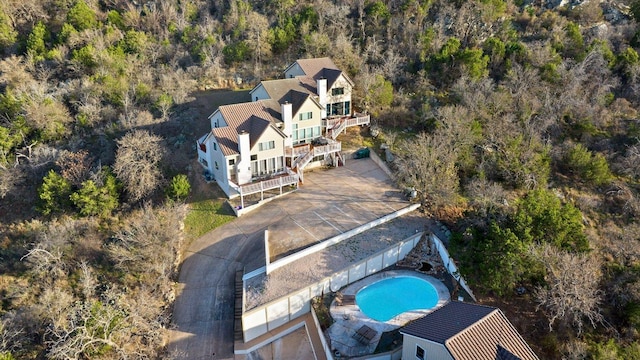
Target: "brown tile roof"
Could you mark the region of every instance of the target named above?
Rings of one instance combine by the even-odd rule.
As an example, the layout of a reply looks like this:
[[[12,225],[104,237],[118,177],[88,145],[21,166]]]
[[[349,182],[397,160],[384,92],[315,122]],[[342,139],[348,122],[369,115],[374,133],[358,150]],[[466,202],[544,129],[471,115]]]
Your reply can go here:
[[[302,70],[306,75],[316,79],[324,76],[323,71],[325,69],[330,69],[339,70],[337,67],[329,57],[325,57],[323,58],[300,59],[296,61]]]
[[[330,58],[326,57],[322,58],[300,59],[296,61],[305,74],[315,80],[322,78],[327,79],[327,85],[329,89],[342,74],[353,85],[352,81],[339,69],[337,67]],[[316,86],[314,83],[314,90]]]
[[[487,360],[506,359],[537,360],[538,358],[525,341],[500,310],[496,308],[475,304],[453,301],[425,316],[410,323],[401,330],[402,333],[425,339],[445,345],[455,360]]]
[[[250,134],[250,146],[252,149],[266,129],[277,121],[278,119],[273,116],[273,112],[269,104],[264,101],[252,102],[220,106],[218,109],[228,125],[225,127],[213,128],[211,132],[216,138],[221,150],[225,156],[233,155],[239,153],[237,139],[240,132],[245,131]],[[281,133],[275,126],[272,127]]]
[[[317,102],[314,96],[316,93],[316,84],[314,80],[308,77],[302,76],[296,78],[262,81],[261,83],[271,99],[275,100],[280,104],[287,102],[291,103],[293,114],[295,114],[306,100],[310,97]]]

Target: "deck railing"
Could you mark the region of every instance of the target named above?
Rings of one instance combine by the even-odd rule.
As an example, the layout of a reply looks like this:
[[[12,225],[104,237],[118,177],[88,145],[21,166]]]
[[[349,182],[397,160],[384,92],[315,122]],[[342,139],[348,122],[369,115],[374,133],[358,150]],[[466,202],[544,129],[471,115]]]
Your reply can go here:
[[[322,125],[328,129],[332,129],[338,123],[346,119],[346,125],[347,127],[359,125],[365,125],[370,123],[370,115],[358,114],[357,113],[352,116],[330,118],[322,120]]]
[[[243,196],[283,187],[289,185],[295,185],[298,181],[298,175],[294,173],[289,173],[288,175],[276,177],[276,178],[266,180],[238,186],[237,191]]]
[[[306,153],[310,151],[310,144],[306,144],[302,145],[297,145],[292,148],[290,147],[286,147],[285,150],[285,156],[288,157],[294,157],[294,158],[298,156]]]

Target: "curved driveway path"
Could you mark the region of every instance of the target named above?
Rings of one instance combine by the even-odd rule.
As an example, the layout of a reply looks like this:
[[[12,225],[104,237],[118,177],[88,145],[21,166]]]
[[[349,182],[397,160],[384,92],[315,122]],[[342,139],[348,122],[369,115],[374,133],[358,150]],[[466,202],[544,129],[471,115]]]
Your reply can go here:
[[[181,266],[177,295],[174,305],[173,318],[174,327],[172,331],[169,352],[175,359],[233,359],[234,284],[235,272],[246,266],[250,270],[264,265],[264,231],[268,225],[283,218],[286,214],[274,205],[257,209],[253,212],[213,230],[192,243],[185,254],[185,258]]]
[[[282,243],[292,240],[301,245],[300,241],[317,241],[328,238],[406,206],[406,202],[398,198],[399,191],[394,187],[386,174],[370,159],[350,160],[346,167],[308,173],[305,177],[305,185],[296,192],[273,201],[235,220],[215,229],[193,242],[187,250],[181,267],[173,313],[173,327],[168,348],[170,356],[175,359],[233,359],[234,290],[235,272],[244,268],[245,272],[264,266],[264,229],[270,228],[270,238]]]

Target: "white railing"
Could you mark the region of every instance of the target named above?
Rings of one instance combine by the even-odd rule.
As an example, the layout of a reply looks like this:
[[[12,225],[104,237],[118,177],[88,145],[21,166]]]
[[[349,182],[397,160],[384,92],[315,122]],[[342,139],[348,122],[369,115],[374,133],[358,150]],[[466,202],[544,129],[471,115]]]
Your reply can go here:
[[[341,151],[341,142],[333,142],[331,143],[326,145],[316,146],[313,148],[314,156],[324,155],[325,154],[329,154]]]
[[[351,117],[344,117],[330,118],[323,121],[323,125],[328,129],[335,127],[335,125],[343,120],[346,120],[346,125],[347,127],[359,125],[365,125],[370,123],[370,115],[356,114]]]
[[[285,148],[285,156],[290,157],[295,157],[306,153],[310,151],[310,144],[306,144],[302,145],[298,145],[293,147],[294,148],[288,147]]]
[[[311,160],[314,156],[314,151],[309,151],[302,157],[298,157],[294,163],[293,168],[303,169]]]
[[[335,125],[331,130],[331,138],[335,140],[340,133],[345,130],[347,126],[347,122],[343,120],[338,123],[336,127]]]
[[[280,188],[289,185],[296,184],[298,181],[298,176],[294,174],[293,175],[281,176],[276,178],[258,182],[239,186],[238,190],[242,197],[244,196],[265,191],[276,188]]]

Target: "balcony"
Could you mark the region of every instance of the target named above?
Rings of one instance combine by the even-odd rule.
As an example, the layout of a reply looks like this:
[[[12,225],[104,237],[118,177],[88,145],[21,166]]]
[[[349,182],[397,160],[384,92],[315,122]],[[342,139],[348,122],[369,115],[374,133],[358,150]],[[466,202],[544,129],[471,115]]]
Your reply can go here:
[[[333,117],[322,120],[322,126],[328,129],[332,129],[338,124],[344,121],[346,127],[349,127],[359,125],[366,125],[370,124],[370,115],[361,114],[357,113],[352,114],[354,115],[349,116]]]

